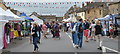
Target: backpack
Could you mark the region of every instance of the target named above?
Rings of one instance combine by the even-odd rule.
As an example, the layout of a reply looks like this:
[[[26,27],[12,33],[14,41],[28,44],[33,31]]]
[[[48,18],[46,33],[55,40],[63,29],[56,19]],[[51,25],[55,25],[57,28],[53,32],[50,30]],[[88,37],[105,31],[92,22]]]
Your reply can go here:
[[[83,32],[83,30],[84,30],[82,26],[83,26],[81,22],[80,24],[77,24],[77,32]]]

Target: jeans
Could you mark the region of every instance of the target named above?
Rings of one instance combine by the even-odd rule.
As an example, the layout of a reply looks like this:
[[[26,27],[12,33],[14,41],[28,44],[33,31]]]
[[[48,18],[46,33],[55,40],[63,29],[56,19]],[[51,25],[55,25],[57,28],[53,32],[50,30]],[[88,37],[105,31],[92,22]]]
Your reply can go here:
[[[34,50],[35,52],[38,47],[37,43],[38,39],[38,37],[33,37],[33,40]]]
[[[79,33],[78,31],[77,35],[78,39],[77,43],[78,47],[82,48],[80,47],[82,47],[83,37],[83,33]]]
[[[76,32],[72,32],[72,39],[74,44],[76,45],[77,43],[77,33]]]

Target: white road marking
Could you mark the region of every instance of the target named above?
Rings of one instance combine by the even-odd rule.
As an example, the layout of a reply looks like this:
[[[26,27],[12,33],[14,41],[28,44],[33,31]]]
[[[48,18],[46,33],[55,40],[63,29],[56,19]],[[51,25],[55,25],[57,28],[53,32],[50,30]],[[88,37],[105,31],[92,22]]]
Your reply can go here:
[[[102,45],[103,51],[104,52],[106,52],[106,49],[119,53],[120,53],[119,51],[113,49],[103,46]]]
[[[66,32],[65,32],[68,36],[70,39],[72,43],[73,47],[75,47],[74,42],[73,44],[72,37]]]

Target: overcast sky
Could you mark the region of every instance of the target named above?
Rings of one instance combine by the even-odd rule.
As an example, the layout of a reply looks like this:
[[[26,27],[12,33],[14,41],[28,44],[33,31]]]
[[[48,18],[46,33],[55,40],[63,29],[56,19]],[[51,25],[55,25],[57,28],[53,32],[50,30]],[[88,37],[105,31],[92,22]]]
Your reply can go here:
[[[11,6],[10,4],[6,6],[10,6],[12,8],[21,12],[25,12],[28,16],[29,15],[33,12],[36,12],[40,14],[53,14],[57,16],[65,16],[63,15],[67,12],[65,11],[69,11],[67,10],[72,6],[76,4],[65,4],[59,5],[61,4],[53,5],[41,5],[42,6],[52,7],[50,6],[55,7],[69,7],[67,8],[57,8],[59,9],[53,8],[41,8],[37,7],[39,8],[31,7],[25,7],[12,5]],[[90,0],[3,0],[6,2],[43,2],[41,3],[46,2],[59,2],[57,3],[64,2],[81,2],[80,4],[78,4],[76,5],[80,7],[81,5],[81,3],[85,1],[92,1]],[[40,5],[36,5],[36,6],[40,6]]]

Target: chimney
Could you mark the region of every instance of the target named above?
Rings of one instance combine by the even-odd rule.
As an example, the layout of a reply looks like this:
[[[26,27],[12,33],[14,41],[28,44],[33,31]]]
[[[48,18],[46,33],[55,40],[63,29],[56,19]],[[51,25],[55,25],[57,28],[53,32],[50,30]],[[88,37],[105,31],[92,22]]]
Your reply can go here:
[[[77,9],[77,6],[75,4],[74,6],[74,11],[78,10]]]

